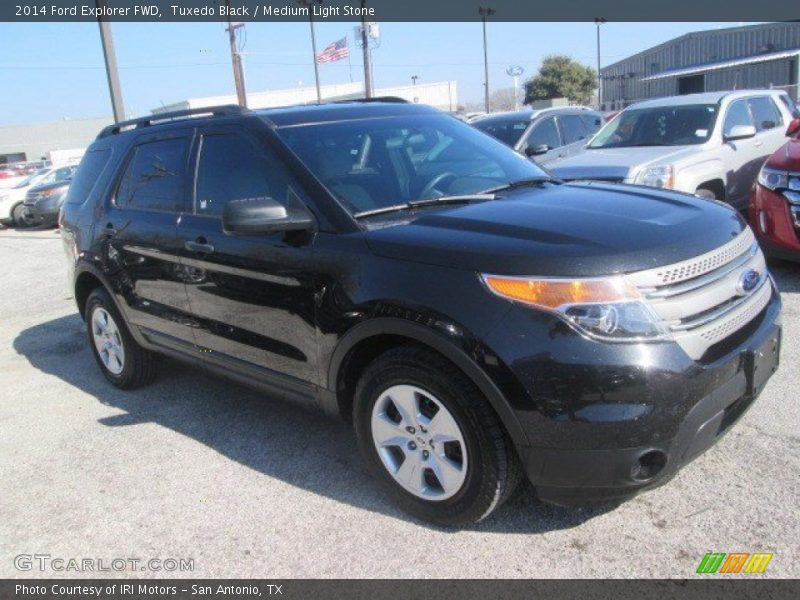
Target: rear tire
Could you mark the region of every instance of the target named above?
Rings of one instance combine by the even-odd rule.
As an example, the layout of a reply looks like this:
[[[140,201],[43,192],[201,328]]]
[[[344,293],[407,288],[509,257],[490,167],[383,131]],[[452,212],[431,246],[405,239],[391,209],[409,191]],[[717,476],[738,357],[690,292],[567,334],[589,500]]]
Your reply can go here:
[[[127,326],[107,291],[103,288],[97,288],[90,293],[86,303],[85,319],[89,344],[97,363],[104,375],[112,384],[121,389],[133,389],[149,383],[154,378],[154,354],[143,348],[133,339]]]
[[[491,405],[469,378],[440,354],[423,347],[411,344],[387,351],[367,366],[356,387],[354,403],[354,424],[359,446],[370,471],[403,510],[420,519],[448,527],[465,526],[484,519],[512,495],[522,477],[522,469],[514,448]]]

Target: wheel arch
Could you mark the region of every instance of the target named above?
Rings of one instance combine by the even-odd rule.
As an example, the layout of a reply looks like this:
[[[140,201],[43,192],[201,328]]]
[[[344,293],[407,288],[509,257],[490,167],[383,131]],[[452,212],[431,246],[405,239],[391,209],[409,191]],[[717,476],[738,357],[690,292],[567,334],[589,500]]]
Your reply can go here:
[[[523,428],[503,393],[491,379],[467,353],[443,335],[423,325],[397,318],[379,317],[356,325],[341,339],[332,355],[327,372],[327,388],[335,393],[339,415],[346,420],[350,420],[356,376],[378,354],[396,346],[411,342],[422,345],[442,355],[462,371],[488,399],[517,448],[530,446]]]

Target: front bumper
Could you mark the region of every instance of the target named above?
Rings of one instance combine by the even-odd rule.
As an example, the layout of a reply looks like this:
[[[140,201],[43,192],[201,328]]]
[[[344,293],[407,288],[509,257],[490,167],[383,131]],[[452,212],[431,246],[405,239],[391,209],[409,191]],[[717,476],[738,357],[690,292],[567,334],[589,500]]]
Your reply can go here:
[[[533,402],[516,400],[515,413],[529,436],[530,447],[518,448],[529,478],[543,501],[561,505],[574,506],[622,500],[664,483],[723,436],[755,400],[778,365],[781,338],[779,294],[775,291],[767,307],[750,323],[714,348],[700,361],[691,361],[675,343],[628,345],[598,344],[566,331],[550,339],[550,349],[533,355],[504,358]],[[515,311],[505,321],[498,335],[508,338],[515,329],[520,332],[526,313]]]
[[[49,208],[43,210],[35,204],[31,205],[24,205],[23,215],[26,221],[30,225],[56,226],[58,219],[58,207],[54,211]]]

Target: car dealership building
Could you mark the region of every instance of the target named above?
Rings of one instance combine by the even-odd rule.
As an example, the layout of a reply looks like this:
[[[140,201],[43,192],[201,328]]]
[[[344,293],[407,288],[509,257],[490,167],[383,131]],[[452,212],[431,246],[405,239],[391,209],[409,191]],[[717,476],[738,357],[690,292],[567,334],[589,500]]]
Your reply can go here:
[[[786,22],[728,28],[690,33],[638,53],[601,69],[603,110],[619,110],[638,100],[691,93],[753,88],[782,88],[787,90],[793,98],[798,99],[800,76],[800,22]]]

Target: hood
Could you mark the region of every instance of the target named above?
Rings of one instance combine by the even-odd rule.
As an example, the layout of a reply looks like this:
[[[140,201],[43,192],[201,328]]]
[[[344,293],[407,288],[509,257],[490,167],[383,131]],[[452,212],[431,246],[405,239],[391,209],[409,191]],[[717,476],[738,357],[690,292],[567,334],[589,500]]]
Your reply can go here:
[[[800,137],[790,140],[783,146],[773,153],[766,163],[769,167],[781,170],[800,172]]]
[[[558,177],[566,180],[592,178],[622,180],[649,163],[664,163],[676,160],[689,153],[698,151],[696,146],[644,146],[642,147],[585,149],[578,153],[563,159],[559,159],[548,164],[548,169]]]
[[[30,187],[25,190],[29,194],[34,195],[44,191],[50,190],[55,188],[66,187],[70,185],[71,181],[70,179],[61,180],[61,181]]]
[[[555,185],[537,189],[521,189],[494,200],[451,208],[427,209],[411,221],[366,232],[367,243],[375,254],[386,257],[495,274],[558,276],[595,276],[646,269],[681,261],[709,251],[731,240],[746,226],[737,212],[722,204],[675,192],[597,182]]]

